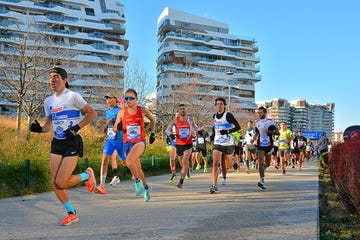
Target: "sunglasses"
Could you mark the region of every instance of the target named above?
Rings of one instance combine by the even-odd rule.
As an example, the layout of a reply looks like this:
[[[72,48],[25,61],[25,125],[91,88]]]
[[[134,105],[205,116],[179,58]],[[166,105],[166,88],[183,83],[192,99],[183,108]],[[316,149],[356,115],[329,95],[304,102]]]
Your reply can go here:
[[[126,101],[133,100],[135,100],[135,97],[129,96],[128,96],[124,98]]]

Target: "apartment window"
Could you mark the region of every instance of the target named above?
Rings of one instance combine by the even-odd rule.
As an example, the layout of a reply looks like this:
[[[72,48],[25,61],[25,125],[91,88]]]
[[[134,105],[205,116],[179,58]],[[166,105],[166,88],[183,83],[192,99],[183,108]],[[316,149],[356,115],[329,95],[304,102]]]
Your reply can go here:
[[[95,16],[95,14],[94,9],[89,8],[85,8],[86,15],[91,16]]]

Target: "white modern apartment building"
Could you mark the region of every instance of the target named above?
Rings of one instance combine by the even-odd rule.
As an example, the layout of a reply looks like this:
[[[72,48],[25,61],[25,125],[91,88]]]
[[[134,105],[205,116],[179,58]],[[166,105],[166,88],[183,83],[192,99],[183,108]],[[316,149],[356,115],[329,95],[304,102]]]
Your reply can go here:
[[[49,54],[47,63],[43,63],[44,69],[51,67],[56,63],[64,67],[68,71],[70,88],[82,94],[96,110],[105,110],[104,99],[104,93],[110,91],[123,92],[124,64],[128,56],[128,42],[125,38],[125,8],[123,4],[115,0],[0,0],[0,67],[6,71],[5,57],[18,54],[16,50],[18,44],[22,44],[21,40],[27,35],[31,41],[38,35],[46,36],[48,47],[56,56]],[[10,114],[16,104],[11,99],[11,91],[3,91],[0,102],[1,109],[0,114]],[[0,89],[5,89],[4,82],[0,73]],[[34,42],[28,41],[26,47],[30,48]],[[47,81],[48,75],[44,75],[44,81]],[[18,80],[15,75],[13,81]],[[43,91],[50,91],[47,87]]]
[[[268,111],[268,117],[273,119],[279,122],[284,121],[288,123],[288,128],[294,131],[301,129],[307,131],[325,131],[328,137],[331,138],[334,130],[334,123],[335,103],[330,103],[324,104],[310,103],[303,99],[297,100],[293,100],[289,101],[285,99],[278,99],[271,99],[273,100],[255,102],[259,107],[264,106]]]
[[[208,117],[210,113],[214,113],[214,101],[216,97],[223,96],[227,101],[227,108],[239,118],[245,118],[256,109],[255,98],[255,83],[262,79],[257,74],[260,69],[256,66],[260,61],[255,55],[258,51],[255,40],[251,38],[240,38],[229,33],[229,28],[227,24],[206,18],[194,15],[166,7],[158,18],[158,47],[157,70],[157,83],[156,87],[158,112],[174,114],[177,104],[182,103],[189,105],[193,114],[203,113]]]

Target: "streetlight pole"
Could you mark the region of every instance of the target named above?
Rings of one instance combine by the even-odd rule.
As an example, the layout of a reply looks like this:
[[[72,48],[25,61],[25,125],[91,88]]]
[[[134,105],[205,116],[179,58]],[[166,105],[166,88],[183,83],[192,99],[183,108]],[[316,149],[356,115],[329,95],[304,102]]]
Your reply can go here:
[[[231,84],[230,86],[228,76],[234,75],[232,74],[234,73],[230,70],[227,70],[226,73],[226,79],[228,86],[228,111],[230,111],[231,101]]]

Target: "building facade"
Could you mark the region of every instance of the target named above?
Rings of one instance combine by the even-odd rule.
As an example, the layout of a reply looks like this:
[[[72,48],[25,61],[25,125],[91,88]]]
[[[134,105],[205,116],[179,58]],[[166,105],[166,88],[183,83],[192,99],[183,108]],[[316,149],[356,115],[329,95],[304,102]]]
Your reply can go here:
[[[19,54],[18,49],[25,48],[27,57],[36,47],[36,40],[42,39],[43,56],[43,61],[37,63],[38,70],[44,72],[55,65],[60,65],[67,70],[71,89],[77,91],[97,110],[105,110],[104,93],[110,91],[123,92],[124,66],[128,56],[128,42],[125,38],[125,9],[123,4],[115,0],[60,0],[0,0],[0,67],[2,71],[0,75],[0,87],[9,91],[2,91],[0,105],[2,114],[9,114],[16,105],[12,99],[13,93],[7,84],[10,80],[16,83],[18,76],[9,72],[16,72],[16,69],[12,69],[8,62],[10,56]],[[42,74],[43,81],[47,84],[48,74]],[[45,86],[43,91],[50,91]],[[25,45],[24,38],[29,39]]]
[[[305,131],[325,131],[328,137],[331,138],[333,134],[334,128],[334,122],[335,104],[333,103],[322,104],[310,103],[303,99],[297,100],[288,101],[285,99],[277,99],[279,98],[267,101],[257,102],[258,107],[263,106],[267,108],[268,112],[268,117],[273,119],[279,122],[284,121],[288,124],[288,128],[294,131],[301,129]]]
[[[158,111],[174,115],[177,104],[185,102],[192,110],[193,115],[202,113],[208,117],[210,112],[214,113],[214,98],[221,96],[227,99],[227,108],[239,118],[246,118],[248,112],[252,112],[256,109],[255,98],[255,83],[262,79],[257,74],[260,69],[256,66],[260,61],[255,55],[258,51],[255,40],[251,38],[240,38],[230,34],[228,25],[220,22],[169,8],[165,8],[158,19],[158,46],[157,69],[157,83],[156,87]]]

